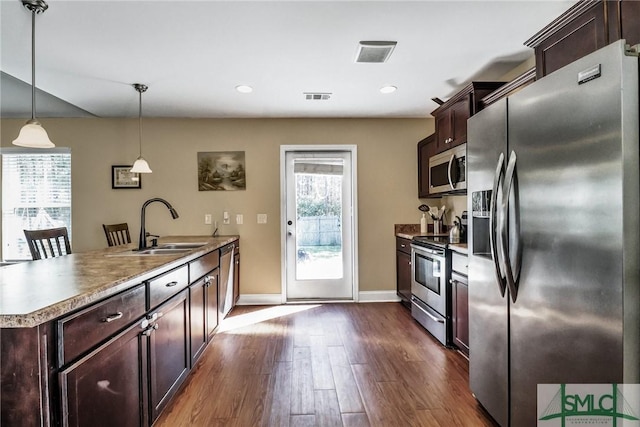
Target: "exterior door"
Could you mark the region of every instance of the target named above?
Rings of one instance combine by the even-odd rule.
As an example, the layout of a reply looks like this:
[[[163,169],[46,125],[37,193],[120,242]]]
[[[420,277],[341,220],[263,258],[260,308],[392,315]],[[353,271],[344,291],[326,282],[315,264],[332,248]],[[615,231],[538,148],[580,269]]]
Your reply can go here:
[[[352,153],[348,151],[286,151],[284,158],[284,180],[283,187],[286,207],[283,219],[284,247],[285,262],[283,263],[287,301],[303,299],[353,299],[354,294],[353,269],[353,220]]]

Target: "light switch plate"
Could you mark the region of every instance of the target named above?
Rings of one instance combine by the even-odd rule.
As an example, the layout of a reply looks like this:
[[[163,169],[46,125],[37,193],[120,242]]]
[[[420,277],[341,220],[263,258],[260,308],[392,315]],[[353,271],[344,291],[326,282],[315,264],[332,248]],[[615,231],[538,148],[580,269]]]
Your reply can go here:
[[[260,224],[266,224],[267,222],[267,214],[257,214],[257,223]]]
[[[243,214],[236,214],[236,224],[240,225],[243,224]]]
[[[212,224],[212,215],[210,214],[205,214],[205,218],[204,221],[206,225],[208,225]]]

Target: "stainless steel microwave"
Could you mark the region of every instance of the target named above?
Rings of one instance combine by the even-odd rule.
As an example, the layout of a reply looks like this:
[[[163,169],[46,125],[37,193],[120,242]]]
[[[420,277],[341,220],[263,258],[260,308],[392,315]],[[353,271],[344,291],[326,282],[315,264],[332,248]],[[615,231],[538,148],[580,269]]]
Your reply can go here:
[[[467,185],[466,176],[466,143],[453,148],[433,156],[429,159],[429,177],[430,193],[449,193],[466,192]]]

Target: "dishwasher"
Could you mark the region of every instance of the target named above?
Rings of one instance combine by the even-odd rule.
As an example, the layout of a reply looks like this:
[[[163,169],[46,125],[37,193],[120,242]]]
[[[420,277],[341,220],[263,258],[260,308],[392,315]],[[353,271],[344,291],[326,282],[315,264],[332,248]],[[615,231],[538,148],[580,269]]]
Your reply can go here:
[[[220,249],[220,277],[219,285],[220,315],[219,319],[222,319],[227,315],[231,308],[233,303],[233,294],[234,256],[235,244],[230,244]]]

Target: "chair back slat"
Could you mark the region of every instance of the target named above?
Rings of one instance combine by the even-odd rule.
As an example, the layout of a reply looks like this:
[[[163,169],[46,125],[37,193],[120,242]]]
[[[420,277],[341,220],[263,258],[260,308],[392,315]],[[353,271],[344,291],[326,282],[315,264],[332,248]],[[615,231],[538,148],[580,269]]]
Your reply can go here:
[[[66,255],[72,253],[68,237],[68,233],[66,227],[60,227],[58,228],[39,230],[24,230],[24,232],[33,260],[39,260],[45,258],[51,258]]]
[[[103,228],[107,241],[109,247],[113,246],[117,246],[126,244],[131,243],[130,233],[129,232],[128,223],[122,223],[118,224],[113,224],[109,225],[103,224]]]

